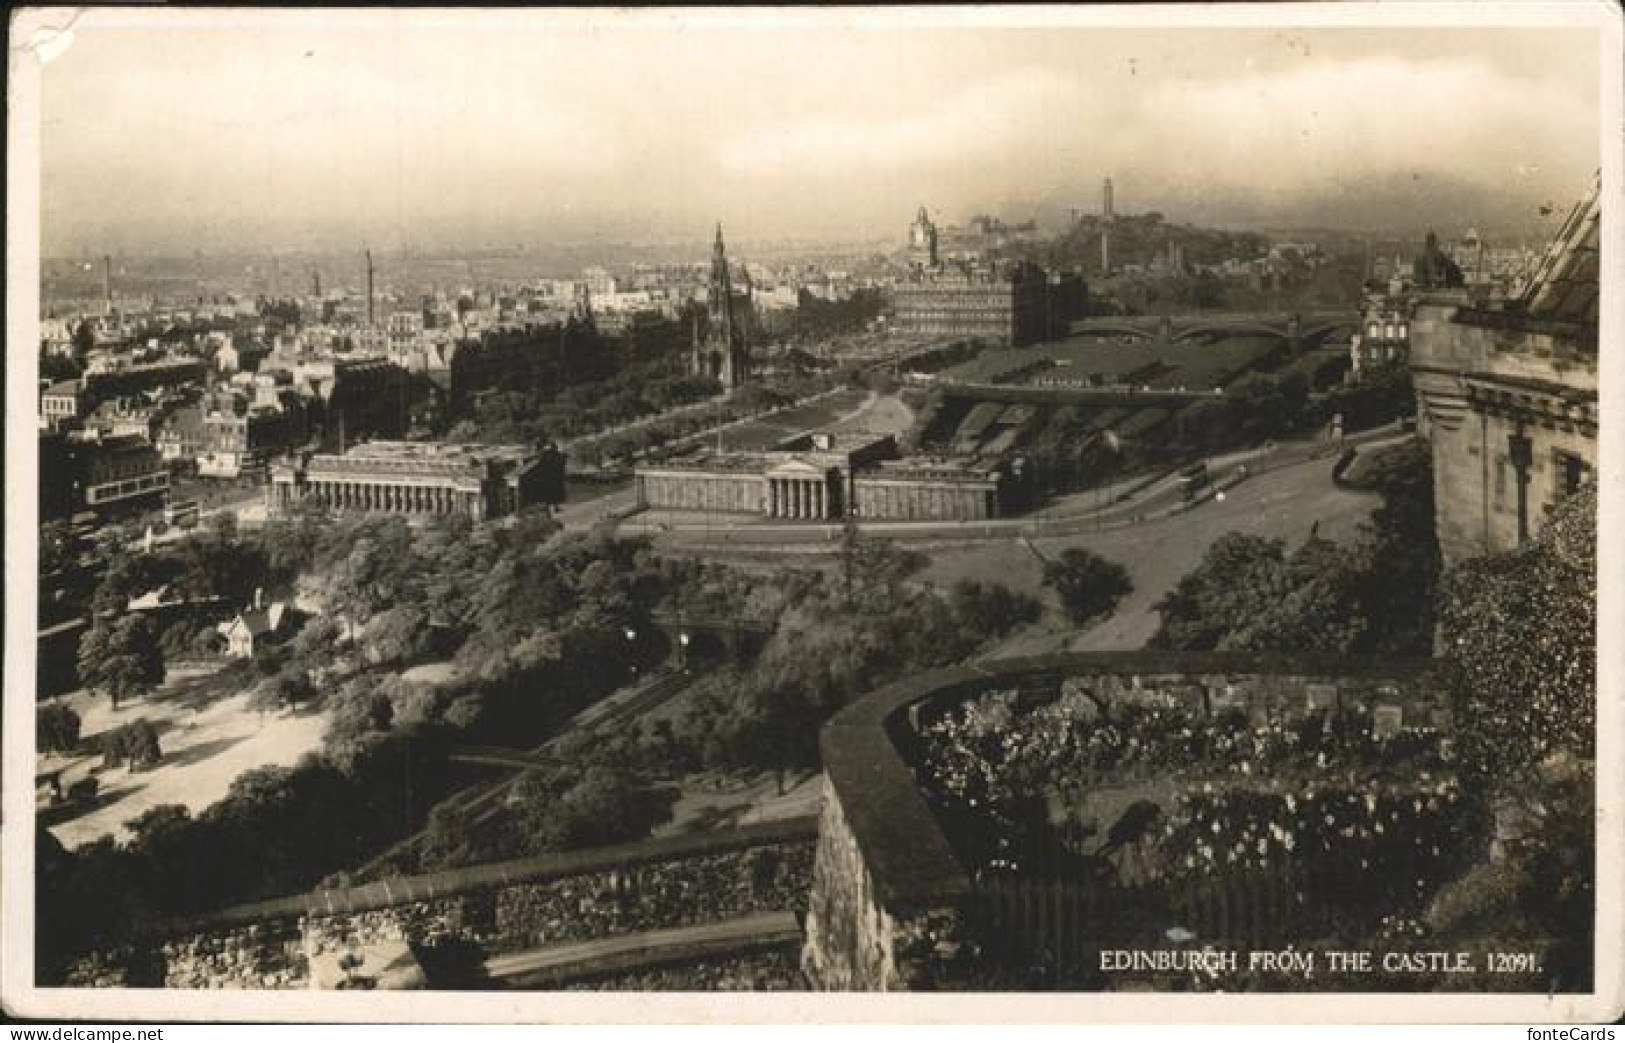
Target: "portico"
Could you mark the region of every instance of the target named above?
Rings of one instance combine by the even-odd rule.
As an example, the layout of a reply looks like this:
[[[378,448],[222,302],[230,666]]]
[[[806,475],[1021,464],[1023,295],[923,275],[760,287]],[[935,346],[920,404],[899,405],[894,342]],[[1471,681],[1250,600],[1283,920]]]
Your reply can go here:
[[[765,476],[766,490],[766,512],[769,517],[798,520],[810,519],[821,520],[839,516],[838,497],[832,493],[830,472],[800,459],[793,459],[767,472]]]

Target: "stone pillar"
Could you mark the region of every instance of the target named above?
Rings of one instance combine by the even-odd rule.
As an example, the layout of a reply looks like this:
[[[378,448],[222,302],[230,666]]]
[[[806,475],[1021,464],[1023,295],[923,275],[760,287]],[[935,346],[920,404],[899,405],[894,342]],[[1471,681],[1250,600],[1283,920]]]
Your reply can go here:
[[[827,488],[825,483],[821,482],[814,485],[815,517],[821,520],[827,518]]]
[[[769,517],[777,517],[777,483],[775,479],[769,478],[767,481],[767,513]]]

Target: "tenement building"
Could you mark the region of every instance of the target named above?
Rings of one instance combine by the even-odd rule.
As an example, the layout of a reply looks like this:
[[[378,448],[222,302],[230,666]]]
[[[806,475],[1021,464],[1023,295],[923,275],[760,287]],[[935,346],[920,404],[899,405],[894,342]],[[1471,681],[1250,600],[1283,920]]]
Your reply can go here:
[[[897,447],[893,437],[860,436],[846,440],[821,434],[794,439],[771,451],[718,453],[705,450],[637,468],[635,479],[638,506],[648,510],[753,514],[772,519],[826,521],[850,517],[874,520],[981,520],[1003,516],[1018,499],[1011,467],[896,459]]]
[[[1410,303],[1402,295],[1370,294],[1363,301],[1360,329],[1351,339],[1351,372],[1355,375],[1392,365],[1403,365],[1408,357],[1410,340]]]
[[[892,288],[893,324],[902,333],[933,336],[976,337],[1004,346],[1017,346],[1041,340],[1049,327],[1050,284],[1042,269],[1026,263],[1010,263],[990,268],[950,267],[935,270],[917,269]]]
[[[274,463],[267,492],[267,508],[272,515],[282,513],[306,497],[312,497],[333,511],[364,513],[372,512],[424,517],[463,515],[477,521],[508,515],[546,501],[545,451],[517,445],[448,444],[377,441],[356,446],[343,454],[316,454],[301,463]]]
[[[1438,539],[1447,560],[1509,550],[1529,541],[1554,505],[1592,478],[1597,460],[1598,266],[1599,182],[1572,212],[1537,267],[1522,297],[1489,305],[1475,303],[1461,291],[1423,295],[1411,322],[1411,364],[1418,401],[1418,417],[1432,441]]]

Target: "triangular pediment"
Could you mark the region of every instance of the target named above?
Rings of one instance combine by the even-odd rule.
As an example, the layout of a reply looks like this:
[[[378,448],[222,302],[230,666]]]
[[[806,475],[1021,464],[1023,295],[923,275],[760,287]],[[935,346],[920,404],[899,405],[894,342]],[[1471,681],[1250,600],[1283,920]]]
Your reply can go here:
[[[821,477],[826,473],[824,468],[817,466],[799,458],[792,458],[770,469],[767,473],[770,477],[787,477],[798,478]]]

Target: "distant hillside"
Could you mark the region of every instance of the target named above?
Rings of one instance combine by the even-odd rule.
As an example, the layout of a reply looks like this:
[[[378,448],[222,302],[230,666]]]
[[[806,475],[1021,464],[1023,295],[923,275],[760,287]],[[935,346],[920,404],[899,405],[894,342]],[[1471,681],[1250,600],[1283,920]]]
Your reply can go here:
[[[1216,264],[1230,258],[1251,258],[1265,255],[1271,240],[1262,234],[1167,223],[1159,211],[1136,215],[1120,215],[1110,226],[1112,266],[1149,264],[1156,257],[1167,257],[1170,244],[1178,244],[1188,265]],[[1003,251],[1010,256],[1031,260],[1050,268],[1082,267],[1086,272],[1099,274],[1101,260],[1100,237],[1106,223],[1091,215],[1049,240],[1011,244]]]

